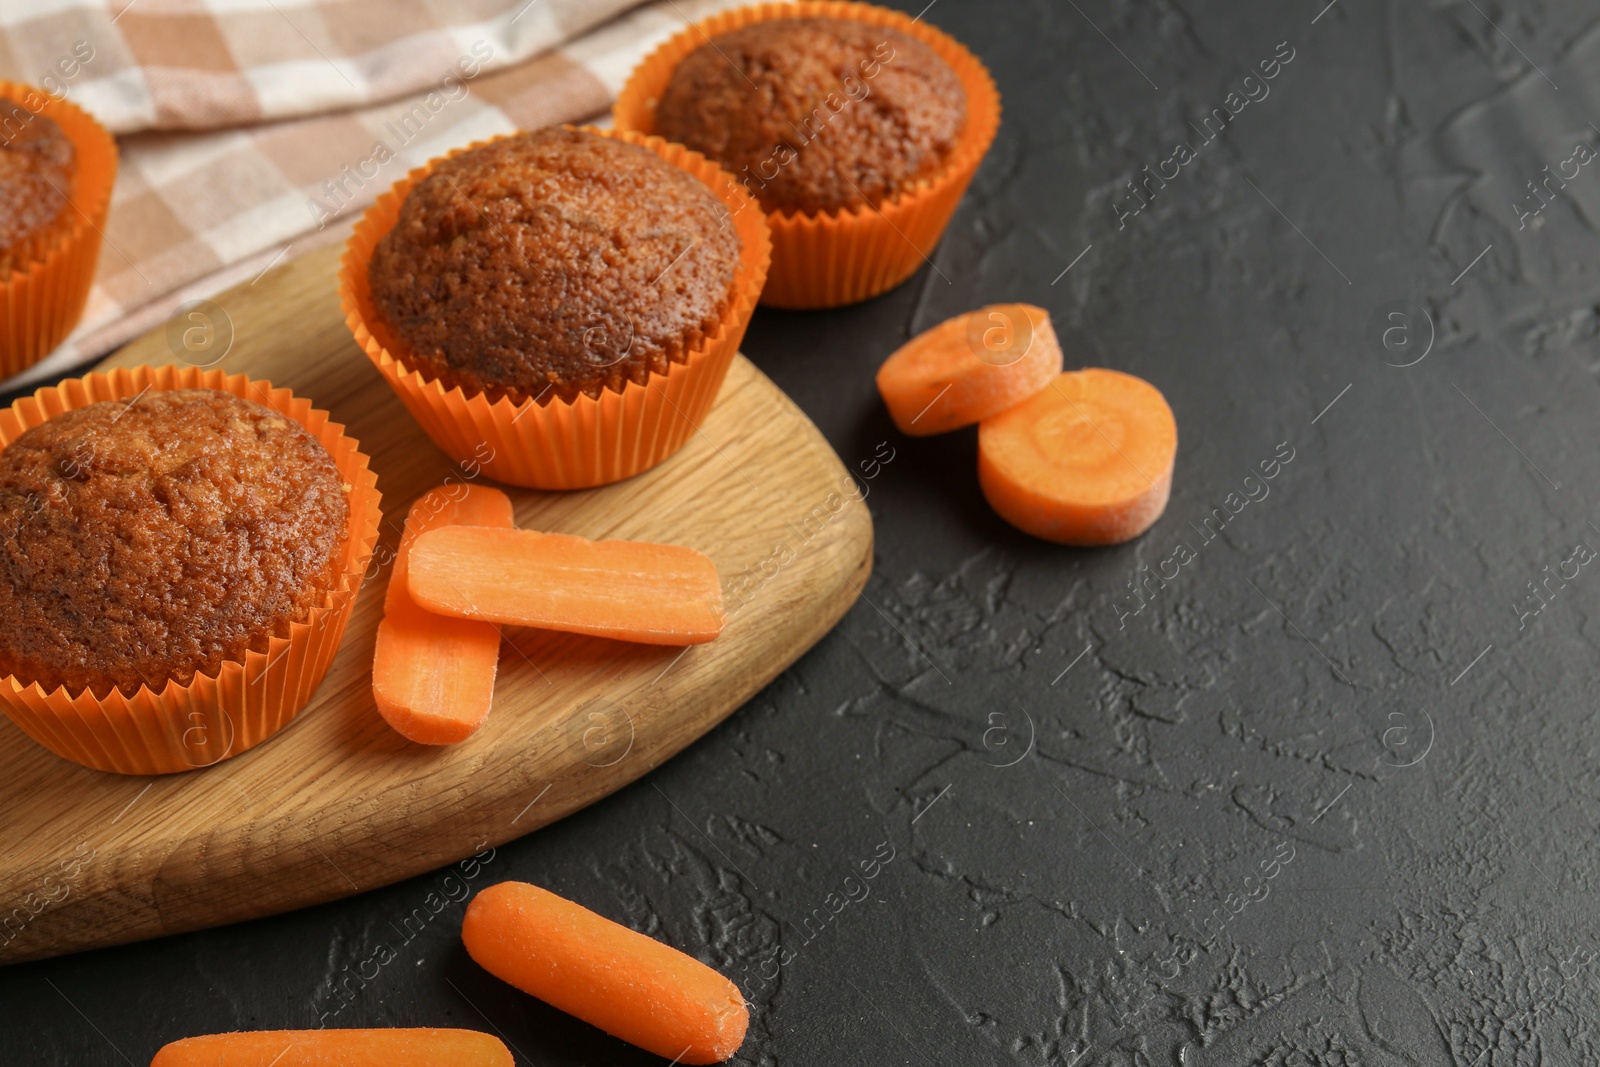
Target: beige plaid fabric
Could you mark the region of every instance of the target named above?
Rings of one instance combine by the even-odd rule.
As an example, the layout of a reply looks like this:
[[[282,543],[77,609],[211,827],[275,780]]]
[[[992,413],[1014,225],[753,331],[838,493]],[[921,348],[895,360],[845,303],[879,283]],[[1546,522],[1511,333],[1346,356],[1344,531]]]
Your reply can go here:
[[[60,350],[0,388],[11,389],[65,372],[161,323],[181,304],[257,276],[286,257],[345,237],[354,216],[409,169],[457,145],[512,130],[602,116],[636,62],[686,23],[745,0],[665,0],[639,7],[633,0],[30,0],[0,4],[0,77],[36,84],[79,105],[118,134],[121,161],[97,277],[82,324]]]

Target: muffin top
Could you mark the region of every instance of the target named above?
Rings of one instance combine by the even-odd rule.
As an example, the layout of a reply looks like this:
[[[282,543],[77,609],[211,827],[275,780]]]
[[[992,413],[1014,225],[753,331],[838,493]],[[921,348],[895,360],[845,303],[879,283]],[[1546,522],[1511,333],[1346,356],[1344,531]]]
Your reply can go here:
[[[197,672],[210,673],[307,617],[336,580],[350,508],[341,474],[322,444],[295,421],[258,404],[215,390],[146,392],[132,401],[101,402],[59,415],[25,432],[0,453],[0,648],[0,672],[47,688],[133,691],[143,682],[158,690],[168,678],[186,685]]]
[[[67,204],[66,194],[70,192],[74,158],[74,146],[55,122],[43,115],[37,115],[13,101],[0,99],[0,259],[10,265],[12,250],[19,244],[55,222]]]
[[[958,76],[944,59],[918,39],[895,29],[835,18],[773,18],[721,34],[692,51],[676,66],[656,108],[656,132],[716,160],[743,182],[766,209],[814,214],[879,203],[940,172],[951,156],[965,123],[966,95]]]
[[[508,137],[449,158],[409,190],[394,227],[378,243],[367,269],[374,305],[383,324],[396,336],[406,364],[447,384],[499,398],[573,401],[665,372],[670,362],[681,362],[717,326],[731,298],[741,245],[722,204],[705,184],[645,148],[589,132],[552,128]]]

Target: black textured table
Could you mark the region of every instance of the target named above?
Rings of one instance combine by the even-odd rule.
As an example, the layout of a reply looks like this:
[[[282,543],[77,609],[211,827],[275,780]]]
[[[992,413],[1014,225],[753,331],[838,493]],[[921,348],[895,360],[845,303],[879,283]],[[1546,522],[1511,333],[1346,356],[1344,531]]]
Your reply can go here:
[[[5,1064],[138,1065],[170,1038],[220,1029],[453,1024],[500,1032],[526,1065],[661,1063],[529,999],[474,966],[460,945],[458,886],[514,877],[536,882],[694,953],[736,979],[753,1005],[744,1064],[1448,1065],[1463,1067],[1599,1063],[1600,965],[1594,915],[1600,805],[1593,680],[1600,671],[1600,276],[1600,21],[1584,0],[984,3],[940,0],[925,16],[967,42],[995,71],[1006,105],[1000,137],[930,266],[883,299],[826,314],[759,312],[745,348],[815,419],[869,491],[879,550],[867,594],[833,634],[706,740],[622,793],[478,862],[293,915],[0,971]],[[1112,366],[1150,379],[1170,398],[1181,434],[1168,513],[1138,543],[1098,552],[1058,548],[1014,533],[987,509],[976,486],[974,432],[914,441],[895,433],[871,386],[876,364],[914,331],[994,300],[1047,306],[1072,365]]]

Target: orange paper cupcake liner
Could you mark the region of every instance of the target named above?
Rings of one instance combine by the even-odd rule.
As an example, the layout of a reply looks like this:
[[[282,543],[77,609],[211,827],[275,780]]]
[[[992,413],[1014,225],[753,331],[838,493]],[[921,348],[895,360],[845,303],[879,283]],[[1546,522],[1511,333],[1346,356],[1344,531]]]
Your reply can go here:
[[[136,397],[146,390],[213,388],[259,403],[297,421],[325,446],[349,488],[349,520],[339,579],[305,621],[290,625],[287,636],[272,636],[261,649],[223,663],[214,675],[198,674],[186,685],[170,681],[156,690],[142,685],[132,696],[114,688],[105,696],[59,688],[50,691],[12,676],[0,677],[0,708],[31,738],[60,756],[95,769],[126,774],[161,774],[208,766],[256,746],[289,723],[309,701],[327,671],[338,648],[378,536],[380,496],[367,457],[330,416],[284,389],[219,370],[169,366],[122,368],[66,381],[20,400],[0,413],[0,449],[31,428],[63,412],[98,402]]]
[[[948,162],[938,174],[877,205],[813,214],[774,210],[767,216],[772,235],[772,263],[761,304],[778,308],[811,309],[842,306],[878,296],[905,281],[929,258],[996,134],[1000,120],[1000,98],[993,79],[982,63],[954,38],[900,12],[855,2],[763,3],[717,14],[687,28],[661,45],[635,69],[614,104],[613,117],[617,129],[655,135],[655,109],[678,63],[707,39],[754,23],[782,18],[840,18],[899,30],[927,44],[954,69],[966,92],[967,121]],[[758,209],[755,194],[739,184],[738,196]]]
[[[96,270],[118,159],[115,141],[102,126],[77,106],[20,83],[0,80],[0,96],[55,122],[75,146],[75,171],[68,204],[58,222],[15,249],[21,264],[0,282],[0,380],[18,374],[49,354],[68,336],[81,317]]]
[[[537,489],[569,490],[617,482],[654,467],[681,448],[709,412],[744,335],[767,274],[771,245],[765,218],[758,211],[739,211],[745,201],[733,193],[734,179],[698,153],[656,137],[583,128],[642,146],[703,181],[726,205],[741,243],[740,262],[722,321],[681,363],[673,362],[665,373],[651,375],[644,384],[626,383],[619,392],[605,389],[597,399],[582,394],[569,403],[556,398],[542,407],[533,400],[489,399],[483,394],[448,386],[404,363],[401,349],[377,315],[372,301],[367,267],[376,245],[394,225],[407,192],[442,160],[500,138],[493,138],[459,149],[416,169],[378,198],[356,225],[341,262],[338,289],[347,324],[360,345],[429,437],[457,463],[478,465],[496,481]]]

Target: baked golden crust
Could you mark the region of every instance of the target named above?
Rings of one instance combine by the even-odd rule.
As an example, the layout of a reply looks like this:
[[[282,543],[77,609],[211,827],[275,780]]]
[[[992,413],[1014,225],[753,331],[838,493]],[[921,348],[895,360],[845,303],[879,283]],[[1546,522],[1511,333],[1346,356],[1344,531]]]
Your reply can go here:
[[[714,159],[741,180],[768,211],[828,212],[881,202],[938,173],[948,161],[960,137],[966,117],[966,92],[951,66],[925,43],[899,30],[842,18],[773,18],[723,33],[690,53],[675,67],[656,110],[656,132]]]
[[[27,242],[56,223],[68,204],[74,170],[74,146],[53,120],[35,113],[12,101],[0,99],[0,276],[28,265]]]
[[[645,380],[687,357],[719,324],[731,298],[741,245],[721,203],[706,185],[642,147],[584,131],[553,128],[509,137],[449,158],[409,190],[395,225],[377,245],[367,268],[373,303],[408,366],[449,385],[499,398],[570,401]]]
[[[29,430],[0,452],[0,643],[0,672],[47,688],[134,691],[141,683],[157,690],[170,679],[183,685],[283,633],[323,601],[338,575],[349,514],[346,487],[331,456],[317,439],[289,417],[221,391],[194,389],[146,393],[130,402],[102,402],[64,413]]]

